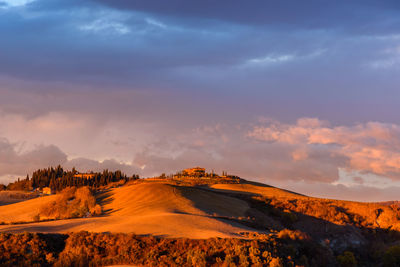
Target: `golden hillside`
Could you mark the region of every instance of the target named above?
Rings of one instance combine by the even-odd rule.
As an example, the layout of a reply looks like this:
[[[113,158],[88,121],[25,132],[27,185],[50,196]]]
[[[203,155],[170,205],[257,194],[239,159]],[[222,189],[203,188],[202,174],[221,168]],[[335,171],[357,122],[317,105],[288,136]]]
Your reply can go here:
[[[60,194],[29,199],[16,203],[0,206],[0,232],[17,233],[21,232],[66,233],[84,231],[95,233],[102,233],[106,232],[156,236],[157,237],[202,239],[218,237],[251,240],[267,244],[272,240],[276,246],[281,245],[297,250],[301,248],[306,250],[307,257],[311,258],[315,249],[324,253],[323,258],[333,262],[334,255],[340,255],[349,250],[365,261],[379,262],[385,250],[400,243],[400,207],[395,203],[365,203],[315,198],[302,195],[266,185],[238,179],[140,179],[121,184],[116,184],[100,190],[75,190],[68,188]],[[79,192],[95,193],[97,204],[101,206],[101,216],[90,216],[94,213],[79,212],[85,218],[63,219],[35,222],[35,215],[50,207],[55,210],[58,206],[72,214],[69,208],[82,208],[81,202],[91,198],[83,195],[79,203],[77,196]],[[62,213],[49,211],[44,219],[62,218]],[[286,255],[290,252],[285,250],[276,251],[277,255]],[[303,258],[297,254],[292,256],[301,262]],[[51,214],[61,214],[53,218]],[[92,208],[96,203],[91,203]],[[269,248],[274,252],[274,247]]]
[[[60,220],[19,225],[7,225],[1,226],[0,231],[23,231],[28,230],[44,232],[63,232],[84,230],[101,232],[105,231],[116,232],[133,232],[139,234],[151,234],[165,236],[202,238],[216,236],[237,236],[241,232],[268,232],[272,230],[279,230],[291,226],[315,234],[302,224],[313,225],[319,225],[315,229],[321,228],[322,223],[326,229],[348,225],[372,229],[387,229],[398,230],[400,226],[399,221],[400,213],[397,206],[313,198],[265,185],[242,180],[238,183],[209,183],[190,186],[188,183],[177,183],[172,180],[155,179],[138,181],[116,188],[112,188],[98,193],[98,199],[103,211],[103,216],[68,220]],[[54,195],[28,200],[13,204],[0,206],[0,222],[8,223],[25,222],[32,222],[40,207],[49,202],[54,201]]]

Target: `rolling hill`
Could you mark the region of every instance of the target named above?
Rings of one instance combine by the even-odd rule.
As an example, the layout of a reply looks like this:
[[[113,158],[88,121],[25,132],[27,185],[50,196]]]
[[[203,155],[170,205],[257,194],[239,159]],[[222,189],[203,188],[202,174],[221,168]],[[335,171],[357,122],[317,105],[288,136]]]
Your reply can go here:
[[[205,238],[214,236],[225,237],[237,236],[240,232],[253,230],[228,219],[246,216],[246,212],[249,208],[245,201],[209,191],[194,188],[177,186],[159,183],[138,183],[108,190],[101,194],[104,213],[102,217],[97,217],[50,221],[46,222],[8,225],[0,226],[0,231],[15,232],[31,231],[36,232],[67,232],[84,230],[102,232],[133,232],[139,234],[148,234],[175,237]],[[54,200],[54,196],[46,196],[10,205],[0,206],[0,220],[6,223],[27,222],[32,221],[40,206]]]
[[[0,206],[0,232],[11,233],[33,232],[57,234],[84,231],[95,233],[121,233],[170,238],[206,239],[211,238],[235,238],[247,240],[262,240],[266,238],[291,239],[297,247],[299,240],[308,240],[329,258],[350,250],[361,259],[372,257],[368,252],[376,250],[377,245],[383,248],[400,245],[400,207],[395,203],[365,203],[315,198],[266,185],[247,181],[242,179],[224,180],[212,179],[139,179],[116,187],[105,188],[96,192],[97,201],[102,207],[103,213],[99,216],[91,216],[80,218],[34,222],[34,216],[42,206],[57,199],[57,195],[43,196],[11,204]]]

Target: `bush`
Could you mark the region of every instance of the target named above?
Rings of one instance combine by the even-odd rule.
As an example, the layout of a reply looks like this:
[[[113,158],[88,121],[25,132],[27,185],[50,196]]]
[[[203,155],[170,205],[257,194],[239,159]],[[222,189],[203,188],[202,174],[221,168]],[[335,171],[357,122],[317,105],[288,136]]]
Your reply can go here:
[[[290,212],[283,212],[281,218],[282,216],[283,223],[290,226],[298,220],[297,215],[289,211]]]
[[[338,256],[337,259],[339,266],[346,267],[355,267],[357,266],[357,262],[353,253],[349,251],[345,251],[343,254]]]
[[[281,259],[279,258],[272,258],[269,264],[270,267],[282,267],[284,266]]]
[[[74,187],[68,187],[62,191],[56,200],[47,204],[42,206],[39,212],[39,216],[49,219],[61,219],[74,218],[85,217],[91,215],[100,215],[102,212],[101,206],[96,203],[96,199],[88,187],[82,187],[78,188]]]
[[[205,253],[199,250],[191,250],[188,252],[187,261],[187,262],[193,266],[206,266],[206,262]]]
[[[400,266],[400,246],[392,246],[386,251],[383,258],[383,262],[385,267],[391,267]]]
[[[278,238],[284,239],[299,240],[310,240],[310,237],[305,233],[299,230],[294,230],[294,231],[289,229],[285,229],[283,230],[282,230],[277,234]]]
[[[33,218],[33,221],[38,222],[40,221],[40,215],[39,214],[35,214],[37,215],[33,216],[32,220]]]

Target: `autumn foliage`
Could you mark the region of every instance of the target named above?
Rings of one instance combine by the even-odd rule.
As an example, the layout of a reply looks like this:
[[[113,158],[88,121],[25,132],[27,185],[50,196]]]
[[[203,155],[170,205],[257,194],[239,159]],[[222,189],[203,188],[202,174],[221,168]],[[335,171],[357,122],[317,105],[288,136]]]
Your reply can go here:
[[[226,239],[216,238],[197,240],[181,238],[177,239],[168,239],[149,236],[139,236],[132,234],[117,234],[80,232],[67,235],[57,234],[33,234],[29,233],[19,234],[12,234],[4,233],[0,234],[0,266],[13,266],[17,265],[30,266],[100,266],[115,264],[129,264],[151,266],[281,266],[303,261],[308,257],[304,255],[296,256],[293,252],[292,245],[272,236],[255,240],[246,240],[231,238]],[[311,250],[301,252],[308,253],[312,261]]]
[[[101,206],[96,203],[96,198],[88,187],[82,187],[78,188],[74,187],[68,187],[61,192],[56,200],[46,204],[41,207],[39,214],[39,219],[58,219],[75,218],[101,214]]]

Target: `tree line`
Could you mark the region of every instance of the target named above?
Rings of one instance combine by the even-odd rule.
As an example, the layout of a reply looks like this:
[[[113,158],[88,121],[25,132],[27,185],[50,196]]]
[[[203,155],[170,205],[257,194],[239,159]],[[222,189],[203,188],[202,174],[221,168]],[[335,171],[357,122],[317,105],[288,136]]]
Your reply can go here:
[[[80,173],[74,168],[69,171],[64,169],[60,165],[56,167],[51,167],[34,171],[31,178],[27,175],[25,179],[19,180],[9,184],[5,189],[12,190],[23,190],[27,191],[38,188],[41,189],[45,187],[49,187],[54,191],[60,191],[67,187],[76,186],[74,187],[88,186],[97,188],[98,187],[107,185],[113,182],[117,182],[121,180],[127,181],[132,180],[139,179],[139,175],[135,174],[129,177],[126,174],[119,170],[115,171],[103,170],[103,172],[91,172],[91,177],[76,177]]]

